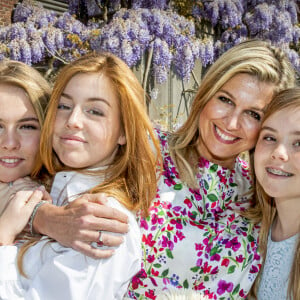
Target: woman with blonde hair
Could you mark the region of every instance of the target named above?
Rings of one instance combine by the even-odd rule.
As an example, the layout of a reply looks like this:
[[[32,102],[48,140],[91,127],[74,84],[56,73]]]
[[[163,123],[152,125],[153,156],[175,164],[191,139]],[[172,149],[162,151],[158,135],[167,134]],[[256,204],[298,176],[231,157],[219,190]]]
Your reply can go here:
[[[44,237],[36,243],[27,245],[20,250],[21,271],[13,281],[1,283],[4,287],[0,293],[0,299],[11,299],[17,295],[25,299],[122,299],[131,278],[140,269],[140,232],[133,212],[139,209],[147,210],[156,193],[156,168],[160,163],[159,147],[144,105],[144,92],[134,75],[124,62],[113,55],[106,53],[92,53],[81,58],[64,67],[59,74],[53,88],[41,137],[40,151],[42,160],[49,174],[55,176],[52,183],[51,194],[53,205],[64,206],[85,193],[105,193],[108,198],[108,205],[122,211],[129,218],[130,230],[123,238],[123,242],[118,248],[106,250],[115,254],[107,259],[95,260]],[[103,247],[102,232],[98,230],[98,240],[91,244],[91,248]],[[41,200],[35,208],[52,207],[49,203]],[[16,268],[12,262],[7,262],[8,268]],[[40,169],[36,168],[32,174],[38,174]],[[30,219],[35,217],[36,209]]]
[[[24,228],[27,223],[34,206],[36,199],[27,203],[23,201],[9,201],[16,192],[23,189],[30,190],[34,190],[42,184],[32,180],[29,177],[35,165],[41,169],[41,159],[39,153],[39,143],[41,127],[43,126],[46,108],[51,92],[50,86],[40,73],[31,67],[23,63],[15,61],[5,60],[0,62],[0,166],[0,244],[13,243],[17,236]]]
[[[256,195],[256,206],[247,212],[249,218],[255,222],[261,224],[259,239],[259,248],[263,258],[263,267],[257,279],[253,289],[258,299],[268,300],[273,299],[300,299],[300,263],[299,259],[300,251],[300,193],[299,184],[300,142],[299,138],[300,126],[300,87],[284,90],[275,97],[270,104],[263,120],[262,127],[256,147],[255,153]]]

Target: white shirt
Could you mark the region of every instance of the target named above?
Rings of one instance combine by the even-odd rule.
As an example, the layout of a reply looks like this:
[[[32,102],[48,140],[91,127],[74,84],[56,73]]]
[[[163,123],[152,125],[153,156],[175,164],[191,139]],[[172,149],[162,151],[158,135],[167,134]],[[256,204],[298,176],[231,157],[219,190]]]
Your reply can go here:
[[[50,242],[46,237],[29,249],[24,258],[24,269],[29,278],[22,277],[16,270],[16,264],[17,246],[0,246],[0,300],[26,299],[35,300],[52,300],[115,299],[122,299],[131,277],[135,275],[140,268],[141,250],[140,231],[133,214],[115,199],[110,197],[108,201],[108,205],[116,208],[128,215],[130,230],[124,237],[124,242],[116,249],[112,258],[96,260],[88,257],[70,248],[63,247],[58,242]],[[85,192],[102,181],[99,177],[87,175],[75,172],[59,172],[55,177],[51,192],[54,204],[62,205],[64,201],[74,200],[80,194]]]

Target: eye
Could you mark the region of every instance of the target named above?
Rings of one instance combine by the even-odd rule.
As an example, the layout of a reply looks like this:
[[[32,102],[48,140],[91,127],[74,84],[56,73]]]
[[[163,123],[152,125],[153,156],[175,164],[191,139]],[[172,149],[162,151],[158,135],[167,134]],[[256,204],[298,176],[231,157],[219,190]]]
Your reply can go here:
[[[300,141],[296,141],[293,145],[296,147],[300,147]]]
[[[256,120],[259,121],[261,120],[261,115],[258,113],[254,111],[247,111],[247,114]]]
[[[268,135],[266,135],[262,137],[262,140],[269,142],[275,142],[276,140],[276,138],[272,136]]]
[[[70,110],[71,109],[70,105],[62,104],[64,103],[59,103],[57,107],[59,111],[60,110]]]
[[[104,114],[102,110],[96,109],[89,109],[87,110],[86,111],[86,112],[92,115],[100,116],[104,116]]]
[[[231,99],[228,98],[224,96],[219,96],[218,98],[221,102],[226,103],[232,105],[234,104]]]
[[[20,128],[20,129],[29,130],[39,130],[40,128],[40,127],[34,124],[23,124],[25,125],[21,125]]]

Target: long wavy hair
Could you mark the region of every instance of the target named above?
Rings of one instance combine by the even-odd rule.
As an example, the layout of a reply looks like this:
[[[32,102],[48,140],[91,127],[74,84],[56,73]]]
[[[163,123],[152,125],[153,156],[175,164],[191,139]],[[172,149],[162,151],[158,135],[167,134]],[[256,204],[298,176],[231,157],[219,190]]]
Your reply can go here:
[[[61,95],[69,81],[77,74],[102,74],[108,78],[118,96],[121,120],[121,125],[126,138],[126,144],[119,146],[118,151],[113,161],[105,171],[106,177],[105,181],[91,190],[91,193],[104,192],[109,195],[114,196],[128,208],[133,210],[142,209],[146,215],[151,201],[156,196],[157,178],[157,169],[161,162],[159,145],[156,137],[153,131],[152,124],[147,114],[144,98],[144,91],[141,86],[136,77],[130,69],[122,60],[111,54],[107,53],[91,53],[76,60],[63,68],[57,77],[49,104],[44,126],[41,135],[40,151],[42,160],[49,173],[53,175],[57,172],[63,170],[70,169],[60,161],[53,149],[53,136],[54,126],[58,105]],[[99,170],[91,174],[98,175],[104,172]]]
[[[33,107],[38,119],[40,127],[42,128],[44,123],[45,115],[46,108],[50,97],[51,92],[51,88],[49,84],[39,72],[33,68],[21,62],[9,60],[4,60],[0,62],[0,85],[8,85],[15,86],[21,88],[25,92]],[[35,165],[39,172],[32,174],[36,178],[41,175],[42,166],[42,162],[39,153],[38,153],[36,158]]]
[[[274,199],[266,194],[259,182],[256,183],[255,205],[247,211],[245,216],[253,223],[261,223],[261,228],[259,238],[259,250],[264,261],[265,261],[267,250],[268,235],[271,227],[277,215],[277,211]],[[262,124],[275,113],[287,108],[300,108],[300,88],[298,87],[285,90],[277,94],[269,105],[266,113],[264,116]],[[300,299],[300,284],[299,286],[300,278],[300,235],[299,235],[289,280],[287,299]],[[252,296],[256,297],[258,287],[261,275],[261,271],[255,282],[251,292]]]
[[[264,83],[269,83],[274,85],[274,94],[283,89],[294,86],[295,82],[295,73],[287,57],[281,49],[271,46],[268,42],[257,40],[250,40],[242,43],[232,48],[223,54],[210,68],[204,77],[199,88],[192,105],[190,114],[184,125],[171,135],[169,140],[172,159],[178,168],[181,180],[187,184],[192,188],[199,188],[195,178],[195,174],[198,161],[200,155],[196,147],[199,136],[199,117],[201,112],[205,106],[210,100],[222,87],[227,82],[233,77],[241,73],[248,74],[255,77],[260,81]],[[245,149],[246,152],[251,149]]]

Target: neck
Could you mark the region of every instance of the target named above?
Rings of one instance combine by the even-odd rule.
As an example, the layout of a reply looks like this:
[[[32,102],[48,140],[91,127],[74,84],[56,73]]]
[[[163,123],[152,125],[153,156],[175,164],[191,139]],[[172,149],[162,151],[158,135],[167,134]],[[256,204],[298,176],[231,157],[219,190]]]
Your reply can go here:
[[[291,237],[299,232],[300,226],[300,199],[275,199],[276,206],[277,212],[277,216],[274,222],[272,230],[272,239],[275,241],[281,241]]]

